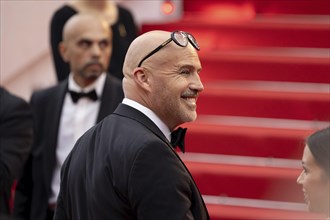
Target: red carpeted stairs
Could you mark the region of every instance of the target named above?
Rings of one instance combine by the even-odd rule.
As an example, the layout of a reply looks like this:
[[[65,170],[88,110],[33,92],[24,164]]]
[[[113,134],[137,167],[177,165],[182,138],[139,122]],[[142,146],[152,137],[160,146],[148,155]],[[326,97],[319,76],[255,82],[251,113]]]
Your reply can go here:
[[[197,39],[201,47],[200,58],[203,68],[201,75],[205,89],[198,99],[198,118],[195,122],[186,124],[188,131],[186,140],[187,152],[180,155],[190,170],[206,202],[212,220],[251,219],[323,219],[322,215],[307,212],[301,189],[296,180],[301,170],[301,158],[304,145],[304,139],[316,129],[329,126],[330,110],[330,0],[325,0],[185,0],[183,16],[179,21],[159,24],[143,24],[142,32],[158,29],[171,31],[182,30],[192,33]]]

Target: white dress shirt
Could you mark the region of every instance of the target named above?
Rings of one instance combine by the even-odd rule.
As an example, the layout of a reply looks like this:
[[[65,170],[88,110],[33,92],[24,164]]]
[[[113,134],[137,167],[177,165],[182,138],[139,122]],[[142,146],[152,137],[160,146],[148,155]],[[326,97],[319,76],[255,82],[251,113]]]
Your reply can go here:
[[[100,108],[102,92],[103,90],[106,78],[106,73],[102,73],[98,79],[92,84],[85,88],[81,88],[73,79],[73,76],[71,72],[68,81],[68,89],[72,91],[79,92],[83,92],[87,93],[95,89],[96,93],[98,97],[98,100],[94,101],[86,97],[81,98],[75,103],[73,102],[69,92],[65,96],[61,114],[58,135],[57,141],[56,156],[56,166],[53,174],[52,185],[51,184],[52,194],[49,200],[49,204],[55,204],[59,193],[60,185],[60,170],[63,163],[66,158],[71,151],[75,143],[81,135],[85,133],[91,127],[96,124],[98,113]]]
[[[132,107],[138,110],[144,114],[151,120],[156,124],[156,125],[162,132],[169,141],[171,141],[171,132],[167,126],[153,111],[146,107],[140,104],[139,103],[127,98],[124,98],[122,102],[122,103]]]

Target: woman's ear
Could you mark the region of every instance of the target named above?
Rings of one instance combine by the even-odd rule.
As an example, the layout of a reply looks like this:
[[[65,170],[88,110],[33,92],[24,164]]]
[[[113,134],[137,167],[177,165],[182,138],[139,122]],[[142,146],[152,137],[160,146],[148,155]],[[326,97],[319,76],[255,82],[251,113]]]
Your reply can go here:
[[[329,184],[330,182],[330,177],[326,174],[325,170],[324,172],[322,172],[321,178],[322,182],[323,180],[324,182]]]
[[[137,84],[142,88],[145,90],[150,91],[150,75],[144,68],[140,67],[139,67],[134,70],[134,79]]]

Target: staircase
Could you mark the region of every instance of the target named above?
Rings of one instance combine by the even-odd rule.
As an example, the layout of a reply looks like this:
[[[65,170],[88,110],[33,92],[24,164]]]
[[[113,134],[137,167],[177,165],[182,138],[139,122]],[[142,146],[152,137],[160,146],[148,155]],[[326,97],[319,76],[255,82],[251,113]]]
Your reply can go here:
[[[205,88],[198,101],[198,119],[192,123],[187,123],[186,153],[180,155],[192,174],[204,198],[212,220],[275,219],[309,220],[324,219],[323,215],[307,212],[300,186],[296,184],[296,180],[301,171],[301,159],[305,138],[315,130],[329,126],[330,116],[330,0],[207,0],[199,1],[185,0],[184,5],[184,15],[180,21],[159,24],[155,23],[142,24],[142,32],[159,29],[168,31],[183,30],[192,33],[200,44],[201,50],[199,54],[203,69],[200,75]]]

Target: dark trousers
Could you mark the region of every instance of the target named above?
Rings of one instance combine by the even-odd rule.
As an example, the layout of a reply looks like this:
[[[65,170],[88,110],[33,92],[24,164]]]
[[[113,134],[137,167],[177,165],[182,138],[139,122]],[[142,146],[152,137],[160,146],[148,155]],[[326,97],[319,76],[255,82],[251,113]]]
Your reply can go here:
[[[47,212],[46,219],[44,220],[53,220],[54,214],[54,210],[50,209],[48,209]]]

